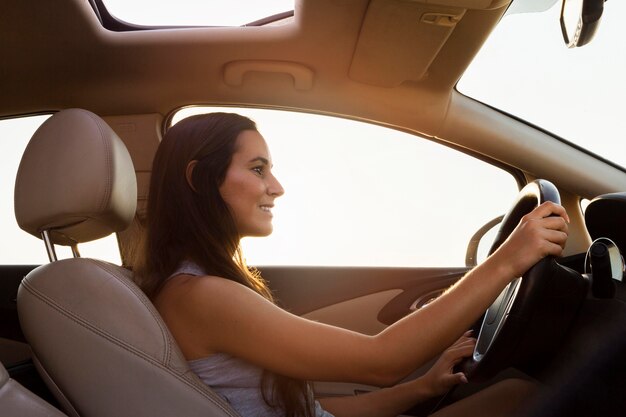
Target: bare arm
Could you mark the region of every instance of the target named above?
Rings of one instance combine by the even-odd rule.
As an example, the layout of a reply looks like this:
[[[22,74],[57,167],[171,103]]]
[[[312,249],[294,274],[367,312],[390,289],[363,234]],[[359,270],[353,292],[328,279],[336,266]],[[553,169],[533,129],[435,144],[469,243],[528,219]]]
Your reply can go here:
[[[368,336],[300,318],[277,307],[249,289],[232,281],[214,277],[192,279],[165,289],[167,297],[157,304],[188,360],[219,352],[225,352],[245,359],[261,367],[284,375],[307,380],[348,381],[384,386],[392,385],[451,345],[486,309],[509,281],[520,275],[546,255],[560,255],[567,236],[567,226],[563,217],[548,217],[552,213],[567,217],[562,207],[545,203],[525,218],[501,248],[487,261],[470,272],[436,301],[392,325],[376,336]]]

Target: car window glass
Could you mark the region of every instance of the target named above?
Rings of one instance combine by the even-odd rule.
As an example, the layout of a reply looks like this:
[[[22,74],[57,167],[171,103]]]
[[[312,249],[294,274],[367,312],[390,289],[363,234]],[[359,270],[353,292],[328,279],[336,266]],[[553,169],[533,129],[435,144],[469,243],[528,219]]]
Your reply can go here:
[[[278,14],[294,10],[294,0],[230,0],[218,2],[212,1],[183,0],[171,1],[135,0],[131,1],[123,0],[103,0],[104,5],[111,14],[122,21],[143,26],[242,26]]]
[[[1,229],[4,237],[0,241],[0,264],[10,265],[29,264],[40,264],[49,262],[43,242],[20,229],[15,219],[13,201],[13,193],[16,175],[21,157],[31,137],[38,127],[47,119],[49,114],[11,119],[0,120],[0,170],[0,188],[2,195],[0,203]],[[79,245],[79,249],[83,257],[92,257],[109,261],[117,264],[121,264],[119,251],[115,234],[108,237],[92,242]],[[66,247],[56,246],[56,251],[59,258],[68,258],[72,256],[70,249]]]
[[[285,195],[276,200],[274,211],[274,232],[267,238],[245,238],[242,244],[247,261],[253,265],[421,266],[465,266],[466,248],[471,236],[484,224],[505,212],[513,201],[518,189],[513,176],[501,169],[457,151],[410,134],[370,124],[326,116],[273,110],[230,108],[194,108],[181,109],[173,118],[173,123],[191,114],[218,111],[238,112],[253,118],[268,143],[274,164],[274,173],[285,189]]]

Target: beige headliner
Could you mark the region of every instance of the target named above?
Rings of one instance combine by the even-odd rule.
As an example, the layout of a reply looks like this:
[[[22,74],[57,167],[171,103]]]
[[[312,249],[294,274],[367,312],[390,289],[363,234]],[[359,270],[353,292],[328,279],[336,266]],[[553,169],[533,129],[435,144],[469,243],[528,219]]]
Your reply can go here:
[[[502,115],[457,93],[453,87],[505,10],[508,0],[360,0],[297,0],[295,18],[290,24],[266,27],[178,29],[117,33],[101,27],[87,0],[44,1],[34,0],[5,0],[0,18],[1,86],[0,117],[73,107],[85,108],[103,116],[143,114],[166,115],[180,106],[209,103],[289,108],[342,115],[388,125],[454,143],[510,165],[536,177],[548,178],[574,194],[587,197],[626,189],[626,174],[523,124]]]

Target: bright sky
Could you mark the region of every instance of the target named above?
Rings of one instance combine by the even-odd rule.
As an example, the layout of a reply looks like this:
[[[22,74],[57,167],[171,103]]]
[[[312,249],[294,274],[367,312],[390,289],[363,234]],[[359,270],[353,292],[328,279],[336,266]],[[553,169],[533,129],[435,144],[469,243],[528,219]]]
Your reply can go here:
[[[294,0],[187,0],[165,1],[143,0],[104,0],[107,9],[114,16],[131,23],[150,26],[174,25],[189,26],[197,25],[204,26],[240,26],[263,18],[294,9]]]

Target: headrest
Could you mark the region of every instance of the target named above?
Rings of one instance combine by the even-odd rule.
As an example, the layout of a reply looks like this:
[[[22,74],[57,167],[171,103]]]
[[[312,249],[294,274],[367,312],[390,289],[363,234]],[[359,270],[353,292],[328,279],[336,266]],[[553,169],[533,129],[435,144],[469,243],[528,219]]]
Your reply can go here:
[[[131,158],[124,144],[108,125],[98,116],[88,111],[79,109],[67,109],[54,114],[35,132],[24,153],[17,173],[14,198],[16,219],[22,229],[39,238],[43,230],[49,230],[52,243],[68,245],[94,240],[127,228],[135,214],[137,195],[136,178]]]
[[[623,254],[626,254],[626,222],[623,221],[626,214],[626,192],[620,192],[601,195],[593,199],[589,204],[585,211],[585,221],[588,232],[593,240],[603,237],[611,239],[618,247]]]

